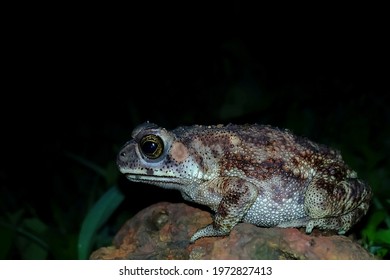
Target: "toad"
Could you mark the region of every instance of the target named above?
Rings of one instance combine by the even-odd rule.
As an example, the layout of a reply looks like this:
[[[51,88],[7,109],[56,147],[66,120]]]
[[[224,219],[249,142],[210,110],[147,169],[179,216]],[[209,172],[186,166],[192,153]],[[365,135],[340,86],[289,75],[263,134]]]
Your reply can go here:
[[[311,233],[314,228],[335,230],[340,234],[345,234],[368,210],[372,193],[369,185],[357,178],[357,174],[343,161],[340,152],[295,135],[288,130],[264,125],[204,125],[182,126],[170,131],[153,123],[147,122],[135,128],[132,133],[132,139],[123,146],[118,155],[117,162],[119,169],[130,181],[146,183],[180,191],[185,200],[208,206],[214,212],[213,223],[197,231],[191,238],[191,243],[203,237],[228,235],[234,226],[241,221],[264,227],[305,227],[306,233]]]

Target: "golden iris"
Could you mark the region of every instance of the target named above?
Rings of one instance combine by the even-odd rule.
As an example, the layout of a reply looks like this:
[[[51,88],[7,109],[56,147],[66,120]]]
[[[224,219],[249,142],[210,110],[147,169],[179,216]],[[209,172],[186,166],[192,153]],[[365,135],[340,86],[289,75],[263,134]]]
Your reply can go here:
[[[158,136],[151,134],[150,135],[146,135],[142,137],[139,144],[142,152],[143,152],[145,156],[151,159],[155,159],[159,157],[163,153],[164,147],[164,145],[162,139]]]

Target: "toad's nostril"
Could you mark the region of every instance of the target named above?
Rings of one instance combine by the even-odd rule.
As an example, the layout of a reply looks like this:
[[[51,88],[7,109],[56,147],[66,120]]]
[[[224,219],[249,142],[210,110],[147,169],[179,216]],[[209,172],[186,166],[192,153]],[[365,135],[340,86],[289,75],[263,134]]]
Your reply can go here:
[[[125,163],[126,162],[127,154],[125,151],[120,151],[117,157],[117,164],[120,165]]]

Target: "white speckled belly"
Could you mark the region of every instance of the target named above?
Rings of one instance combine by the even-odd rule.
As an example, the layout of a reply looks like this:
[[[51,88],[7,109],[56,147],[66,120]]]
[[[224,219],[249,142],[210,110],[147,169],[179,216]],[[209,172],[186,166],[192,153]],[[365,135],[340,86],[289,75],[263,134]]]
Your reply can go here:
[[[255,202],[244,217],[242,222],[246,222],[254,224],[258,226],[270,227],[279,225],[291,221],[300,220],[307,217],[304,210],[303,200],[299,198],[298,192],[296,195],[290,198],[283,201],[276,202],[268,197],[258,197]]]

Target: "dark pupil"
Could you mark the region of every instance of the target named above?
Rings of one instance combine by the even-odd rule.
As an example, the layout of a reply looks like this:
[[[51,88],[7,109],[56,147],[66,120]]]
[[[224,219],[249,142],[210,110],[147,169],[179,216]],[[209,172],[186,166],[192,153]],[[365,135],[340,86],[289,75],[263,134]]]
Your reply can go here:
[[[154,142],[150,141],[145,141],[142,145],[142,149],[145,154],[147,154],[152,155],[156,150],[158,146],[158,144]]]
[[[140,147],[142,151],[143,154],[147,157],[151,159],[156,159],[162,155],[163,151],[164,148],[163,143],[161,138],[155,135],[146,135],[141,139],[140,143]]]

